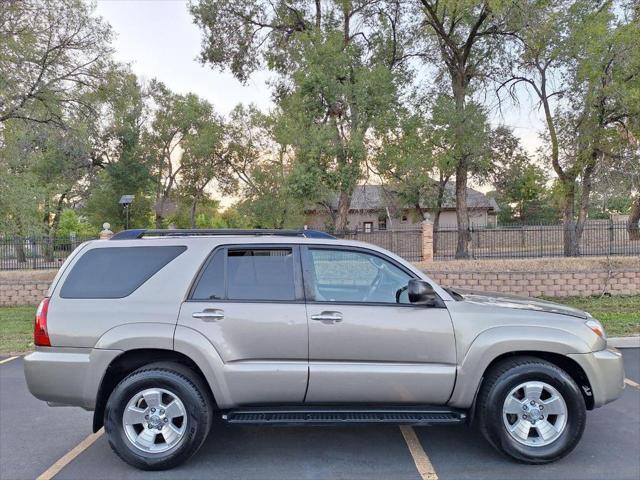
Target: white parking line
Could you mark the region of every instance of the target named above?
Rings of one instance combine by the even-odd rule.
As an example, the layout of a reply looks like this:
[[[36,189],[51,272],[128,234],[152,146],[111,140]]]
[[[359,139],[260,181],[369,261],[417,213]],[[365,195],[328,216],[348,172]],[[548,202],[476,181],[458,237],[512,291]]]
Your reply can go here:
[[[63,456],[37,478],[36,480],[50,480],[79,455],[93,444],[104,433],[104,429],[102,427],[99,431],[88,436],[75,447]]]
[[[429,458],[423,448],[414,430],[411,426],[401,426],[400,429],[413,459],[419,474],[423,480],[438,480],[438,477]]]
[[[629,385],[638,389],[640,389],[640,384],[634,381],[627,378],[625,378],[624,382],[628,385]]]
[[[2,360],[0,360],[0,364],[4,364],[16,359],[20,357],[18,356],[13,356]]]

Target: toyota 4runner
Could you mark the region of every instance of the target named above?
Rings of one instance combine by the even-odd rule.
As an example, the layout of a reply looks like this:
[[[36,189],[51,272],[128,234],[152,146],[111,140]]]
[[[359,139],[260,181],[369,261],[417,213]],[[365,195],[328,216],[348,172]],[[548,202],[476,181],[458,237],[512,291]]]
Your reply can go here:
[[[498,294],[475,293],[443,288],[417,268],[390,252],[369,244],[337,239],[315,231],[164,230],[126,230],[109,239],[84,243],[66,260],[37,311],[34,333],[36,351],[25,358],[25,374],[31,394],[54,405],[76,405],[94,411],[93,431],[104,426],[112,449],[127,463],[147,470],[168,469],[185,461],[200,448],[216,421],[242,425],[408,424],[415,425],[474,423],[494,448],[522,462],[546,463],[564,456],[576,446],[585,428],[586,412],[620,397],[625,381],[621,354],[608,346],[602,325],[587,313],[545,301]]]

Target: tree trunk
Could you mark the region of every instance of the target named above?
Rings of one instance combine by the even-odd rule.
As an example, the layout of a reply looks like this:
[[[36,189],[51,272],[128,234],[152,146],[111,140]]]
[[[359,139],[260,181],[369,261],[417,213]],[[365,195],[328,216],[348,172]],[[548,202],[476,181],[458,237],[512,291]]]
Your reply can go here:
[[[335,227],[337,232],[342,232],[346,231],[348,224],[348,215],[350,207],[351,196],[350,192],[346,192],[342,191],[344,192],[340,192],[339,196],[336,221]]]
[[[433,224],[433,251],[435,256],[437,252],[438,245],[439,227],[446,188],[451,175],[444,175],[441,171],[440,173],[438,184],[437,194],[436,201],[436,208],[434,213]]]
[[[545,117],[552,149],[551,154],[552,166],[560,181],[563,187],[563,245],[564,255],[570,257],[579,255],[579,245],[576,236],[576,228],[574,219],[575,207],[575,175],[572,173],[565,172],[560,163],[559,158],[559,141],[549,100],[551,96],[547,94],[547,85],[546,70],[539,66],[539,71],[541,76],[540,83],[540,90],[537,92],[544,109]]]
[[[467,171],[466,162],[461,161],[456,169],[456,212],[458,236],[455,258],[460,259],[470,258],[469,251],[469,245],[471,238],[469,223],[469,217],[467,207]]]
[[[194,196],[194,198],[191,205],[190,212],[190,227],[193,229],[197,228],[196,227],[196,216],[197,204],[197,200]]]
[[[578,250],[578,255],[580,252],[580,244],[586,221],[587,221],[590,202],[590,197],[592,189],[592,179],[597,161],[598,154],[597,150],[594,150],[591,155],[591,161],[586,166],[582,176],[581,187],[580,209],[578,213],[578,220],[576,226],[576,242]]]
[[[640,241],[640,195],[638,195],[635,200],[633,204],[627,224],[627,229],[629,236],[630,240],[635,241]]]
[[[576,233],[575,212],[575,182],[566,183],[563,183],[564,191],[563,222],[563,233],[564,255],[568,257],[574,257],[579,255],[579,246]]]
[[[321,0],[315,0],[315,10],[316,8],[315,17],[315,26],[317,31],[320,31],[321,25],[322,16],[321,9]]]
[[[469,228],[469,217],[467,205],[468,152],[462,150],[465,143],[465,134],[463,125],[460,119],[463,118],[465,109],[466,86],[462,72],[456,72],[452,83],[456,109],[457,123],[455,130],[455,146],[458,152],[459,158],[456,159],[456,211],[458,236],[455,259],[465,259],[470,257],[469,252],[469,245],[471,240],[471,236]]]
[[[433,220],[433,236],[432,240],[433,244],[433,248],[434,258],[437,253],[438,249],[439,228],[439,224],[441,215],[441,208],[437,207],[435,210]]]
[[[163,229],[163,223],[164,217],[163,217],[165,202],[165,196],[161,196],[156,200],[155,211],[155,229]]]
[[[22,223],[19,217],[16,219],[17,229],[18,234],[12,238],[14,243],[17,261],[20,263],[26,263],[26,253],[24,247],[24,232]]]
[[[196,229],[196,219],[197,205],[200,199],[202,193],[201,192],[197,192],[193,197],[190,210],[190,225],[192,229]]]

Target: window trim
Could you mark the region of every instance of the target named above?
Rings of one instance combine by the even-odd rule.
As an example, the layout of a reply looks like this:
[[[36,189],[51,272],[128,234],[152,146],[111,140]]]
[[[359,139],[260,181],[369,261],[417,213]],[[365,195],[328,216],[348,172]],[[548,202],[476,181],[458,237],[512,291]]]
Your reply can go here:
[[[441,306],[433,306],[421,304],[404,303],[370,302],[342,301],[335,302],[315,300],[314,295],[315,274],[312,272],[313,266],[310,250],[315,249],[334,250],[350,252],[362,253],[376,256],[390,263],[404,272],[412,279],[421,279],[417,275],[405,266],[381,252],[362,247],[339,245],[315,244],[306,244],[301,245],[303,278],[305,290],[304,289],[306,304],[317,305],[334,305],[357,306],[376,306],[410,308],[447,308],[443,301]],[[434,292],[436,296],[442,300],[439,294]]]
[[[239,244],[233,243],[231,244],[219,244],[209,253],[194,277],[188,291],[185,302],[202,303],[270,303],[293,304],[303,304],[305,300],[302,270],[300,258],[300,245],[289,243],[279,243]],[[250,299],[228,299],[228,268],[227,266],[229,250],[277,250],[280,249],[292,249],[293,258],[294,300],[286,300]],[[194,299],[193,296],[196,288],[204,272],[217,252],[222,250],[224,253],[224,299]]]
[[[366,221],[364,222],[363,223],[363,233],[373,233],[374,229],[374,223],[371,221]],[[368,225],[370,228],[370,230],[367,230]]]

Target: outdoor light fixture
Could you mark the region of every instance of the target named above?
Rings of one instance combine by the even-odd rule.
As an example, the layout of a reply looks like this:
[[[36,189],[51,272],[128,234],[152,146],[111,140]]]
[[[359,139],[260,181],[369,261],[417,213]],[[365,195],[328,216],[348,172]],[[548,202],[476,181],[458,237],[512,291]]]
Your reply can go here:
[[[135,197],[134,195],[122,195],[118,203],[124,207],[126,216],[126,223],[125,228],[128,229],[129,227],[129,205],[134,202],[133,201]]]

